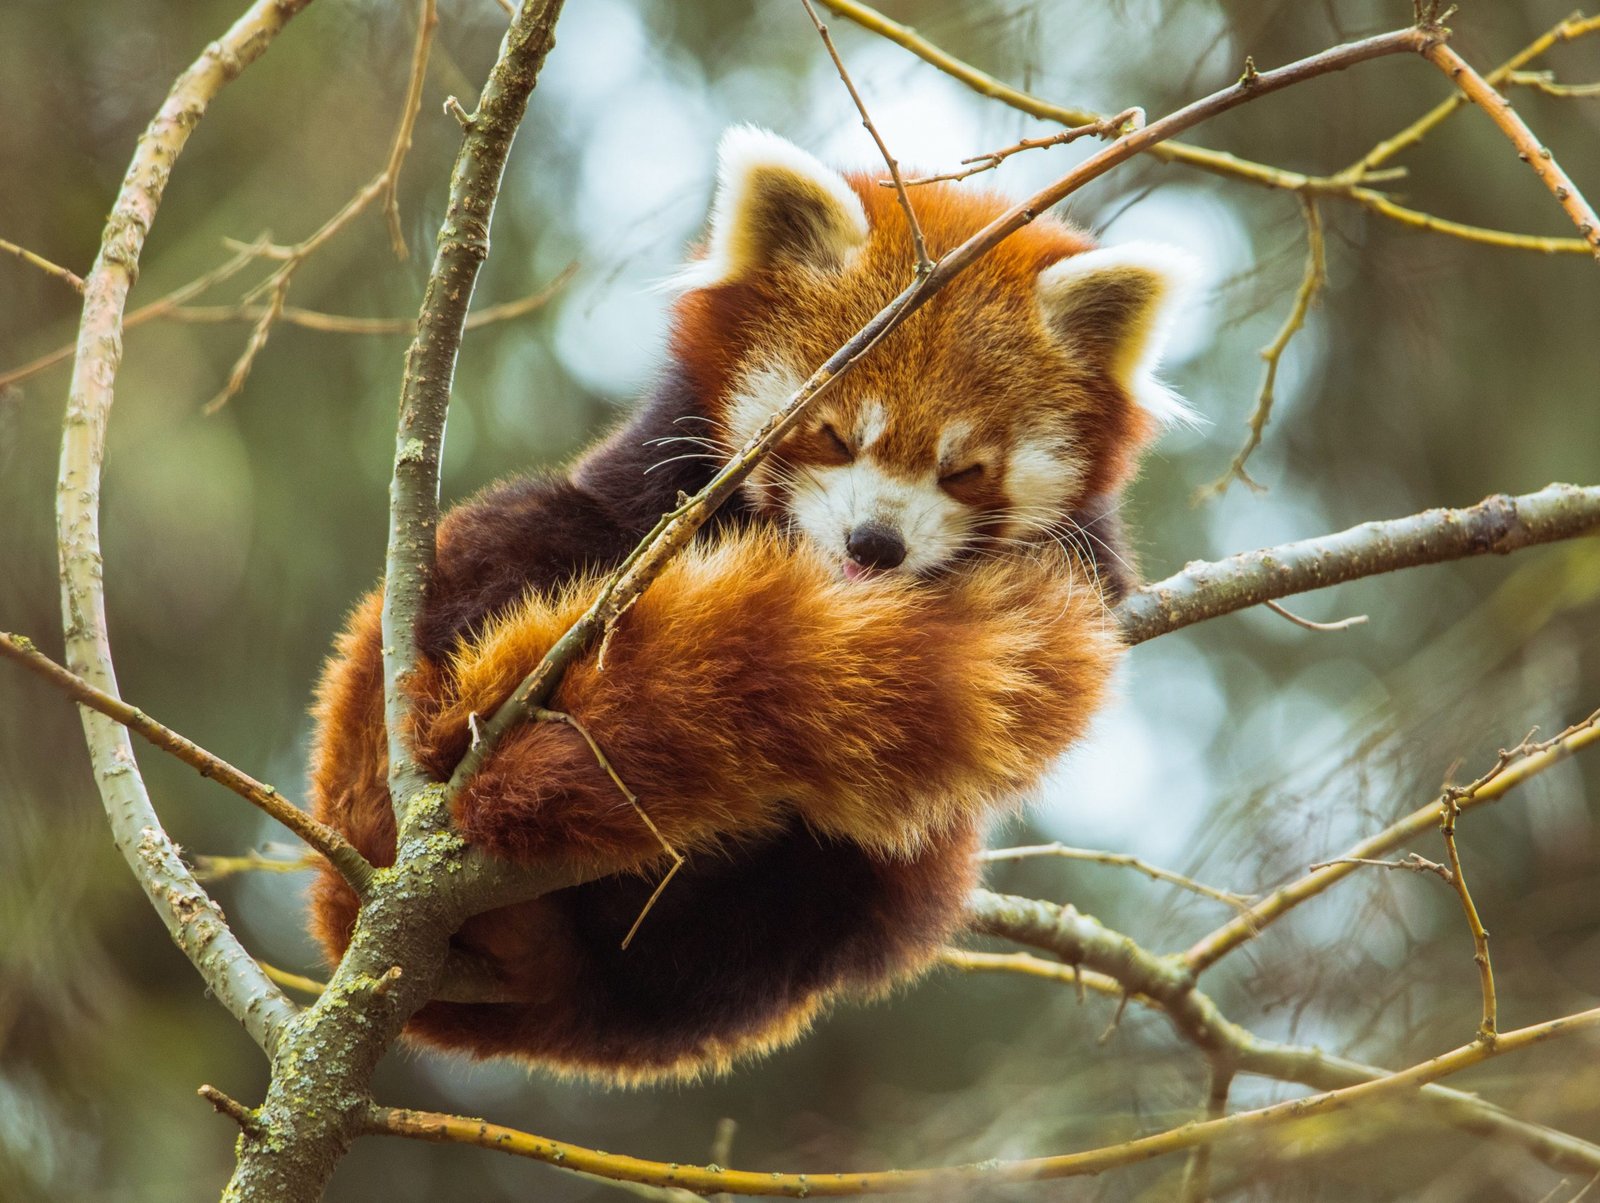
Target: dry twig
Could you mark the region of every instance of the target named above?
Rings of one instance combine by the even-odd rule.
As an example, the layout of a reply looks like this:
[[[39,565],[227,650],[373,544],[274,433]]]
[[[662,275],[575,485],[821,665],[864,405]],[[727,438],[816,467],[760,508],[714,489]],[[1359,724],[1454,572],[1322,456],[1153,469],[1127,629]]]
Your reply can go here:
[[[1479,972],[1482,997],[1482,1010],[1477,1039],[1492,1045],[1497,1038],[1497,997],[1488,943],[1489,937],[1468,888],[1462,867],[1456,839],[1456,826],[1460,811],[1460,796],[1455,789],[1446,789],[1441,799],[1440,827],[1449,863],[1449,881],[1458,897],[1473,940],[1474,960]],[[1501,765],[1509,763],[1506,752],[1501,752]]]
[[[899,203],[904,213],[912,242],[916,276],[921,277],[932,271],[933,263],[929,256],[921,227],[916,216],[897,162],[877,129],[836,48],[827,27],[821,20],[810,0],[800,0],[815,27],[837,71],[860,115],[863,125],[877,146],[890,174],[890,184],[895,189]]]
[[[1020,152],[1068,144],[1088,136],[1107,138],[1118,136],[1130,129],[1142,128],[1146,121],[1144,110],[1136,105],[1110,117],[1074,126],[1050,136],[1021,140],[1009,147],[962,159],[962,170],[905,180],[906,186],[919,186],[938,182],[959,181],[996,168],[1006,159]]]
[[[0,239],[0,251],[14,256],[63,282],[80,294],[84,291],[84,280],[73,272],[24,247],[4,239]]]
[[[1256,937],[1267,926],[1307,899],[1317,896],[1362,865],[1407,842],[1439,824],[1446,810],[1445,795],[1354,847],[1343,856],[1268,894],[1243,914],[1196,942],[1183,956],[1197,975],[1239,946]],[[1445,791],[1459,811],[1498,799],[1523,782],[1600,740],[1600,710],[1551,739],[1537,744],[1525,744],[1503,754],[1489,771],[1466,787]]]
[[[1364,614],[1352,616],[1332,622],[1318,622],[1307,619],[1292,612],[1277,602],[1269,600],[1263,603],[1266,608],[1294,624],[1305,629],[1321,633],[1337,633],[1368,622],[1368,616]]]
[[[373,868],[341,834],[318,821],[284,797],[276,788],[257,780],[115,696],[97,688],[45,656],[26,638],[0,631],[0,653],[11,658],[82,705],[108,717],[237,794],[301,838],[336,867],[359,896],[366,894]]]
[[[977,859],[984,864],[1050,857],[1074,860],[1132,869],[1156,880],[1168,883],[1239,909],[1247,908],[1255,897],[1212,887],[1176,872],[1152,865],[1132,855],[1068,846],[1058,842],[1046,844],[981,851]]]

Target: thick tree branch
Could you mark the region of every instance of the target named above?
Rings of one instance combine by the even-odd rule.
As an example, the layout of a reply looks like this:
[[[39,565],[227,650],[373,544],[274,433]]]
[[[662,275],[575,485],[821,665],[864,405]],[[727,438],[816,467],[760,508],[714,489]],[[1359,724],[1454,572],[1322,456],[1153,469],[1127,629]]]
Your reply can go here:
[[[258,781],[120,699],[95,688],[45,656],[26,638],[0,631],[0,654],[12,658],[77,702],[111,718],[198,771],[203,776],[217,781],[293,832],[332,863],[359,896],[366,894],[373,868],[340,833],[318,822],[271,786]]]
[[[181,75],[141,136],[103,232],[99,253],[84,282],[84,301],[65,419],[57,494],[58,543],[67,668],[90,687],[115,700],[117,692],[106,619],[99,523],[100,488],[106,431],[121,354],[122,323],[128,293],[137,275],[140,255],[174,163],[212,99],[262,53],[309,0],[258,0]],[[89,752],[115,841],[177,943],[195,965],[217,998],[264,1048],[274,1049],[296,1012],[292,1003],[265,977],[181,860],[162,828],[137,766],[127,728],[95,709],[80,710]]]
[[[1181,572],[1132,592],[1115,610],[1126,642],[1133,644],[1269,600],[1408,567],[1450,561],[1488,553],[1505,554],[1531,546],[1600,532],[1600,486],[1551,485],[1535,493],[1517,496],[1498,494],[1466,509],[1433,509],[1405,518],[1365,523],[1338,533],[1232,556],[1219,562],[1193,562]]]

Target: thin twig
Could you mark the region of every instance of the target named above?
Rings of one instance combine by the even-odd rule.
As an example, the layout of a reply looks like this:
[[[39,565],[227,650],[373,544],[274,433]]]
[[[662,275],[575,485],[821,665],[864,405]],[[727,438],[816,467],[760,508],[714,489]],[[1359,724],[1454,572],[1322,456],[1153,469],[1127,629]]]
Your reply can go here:
[[[1314,872],[1336,865],[1366,866],[1394,870],[1404,870],[1438,876],[1448,884],[1454,885],[1455,879],[1451,869],[1444,865],[1427,859],[1413,852],[1401,859],[1395,860],[1361,857],[1340,857],[1308,865],[1307,872]]]
[[[1600,82],[1575,85],[1564,85],[1555,81],[1553,72],[1548,71],[1534,72],[1513,71],[1503,81],[1506,86],[1521,86],[1559,99],[1584,99],[1600,97]]]
[[[347,839],[289,801],[274,787],[257,780],[115,696],[97,688],[42,654],[28,638],[0,631],[0,653],[11,658],[82,705],[108,717],[237,794],[301,838],[333,864],[360,897],[370,885],[372,867]]]
[[[1329,862],[1266,896],[1246,912],[1196,942],[1184,955],[1185,962],[1198,974],[1244,943],[1256,937],[1268,925],[1311,897],[1317,896],[1370,859],[1376,859],[1439,825],[1446,804],[1443,796],[1349,850],[1343,857]],[[1600,710],[1548,741],[1516,749],[1502,756],[1493,768],[1471,784],[1453,792],[1455,805],[1463,810],[1498,799],[1523,782],[1600,740]]]
[[[1406,567],[1445,562],[1488,553],[1505,554],[1533,545],[1600,533],[1600,486],[1552,485],[1535,493],[1516,496],[1497,494],[1464,509],[1436,509],[1399,519],[1364,523],[1337,533],[1240,554],[1215,562],[1194,562],[1172,576],[1134,590],[1115,609],[1124,641],[1133,645],[1189,625],[1275,599]]]
[[[0,238],[0,252],[5,252],[17,257],[42,271],[64,282],[81,295],[84,289],[84,280],[75,273],[22,246]]]
[[[905,181],[907,187],[943,182],[959,181],[996,168],[1006,159],[1020,152],[1068,144],[1088,136],[1107,138],[1121,135],[1127,128],[1140,129],[1146,122],[1144,110],[1136,105],[1110,117],[1075,126],[1046,137],[1024,138],[1009,147],[960,160],[964,168],[956,171],[916,178]]]
[[[1384,153],[1365,168],[1366,160],[1331,176],[1307,175],[1182,142],[1168,141],[1150,148],[1151,157],[1267,188],[1346,199],[1411,228],[1443,234],[1479,244],[1544,253],[1590,253],[1591,247],[1581,239],[1533,236],[1450,221],[1400,205],[1383,193],[1361,185],[1377,178],[1372,171],[1393,152]],[[1005,84],[934,45],[910,27],[894,21],[859,0],[821,0],[828,9],[899,46],[978,93],[1030,115],[1067,127],[1101,121],[1102,113],[1059,105]],[[1558,40],[1567,40],[1600,30],[1600,17],[1574,22],[1571,18],[1524,52],[1517,65],[1530,60]],[[1436,109],[1412,127],[1420,130],[1410,142],[1392,138],[1396,149],[1412,144],[1431,128]]]
[[[199,1087],[196,1093],[211,1104],[217,1112],[233,1120],[245,1134],[252,1136],[259,1135],[259,1119],[254,1111],[211,1085],[206,1084]]]
[[[268,242],[264,236],[251,244],[238,244],[233,255],[216,268],[192,280],[160,298],[127,314],[121,324],[124,332],[150,321],[171,314],[176,309],[236,275],[257,258]],[[67,343],[25,364],[0,374],[0,390],[27,379],[73,357],[77,347],[75,343]]]
[[[1591,248],[1596,259],[1600,261],[1600,217],[1553,157],[1552,152],[1539,142],[1509,103],[1451,47],[1440,41],[1429,44],[1422,52],[1424,57],[1452,79],[1468,98],[1481,107],[1517,150],[1519,159],[1528,165],[1556,199],[1578,230],[1581,237]]]
[[[1261,443],[1274,408],[1276,380],[1281,359],[1294,336],[1303,328],[1310,310],[1326,283],[1325,243],[1321,216],[1317,200],[1308,194],[1300,197],[1306,231],[1307,257],[1301,281],[1289,312],[1273,340],[1259,351],[1265,367],[1255,406],[1246,423],[1249,433],[1246,441],[1221,477],[1198,492],[1196,500],[1222,495],[1235,479],[1258,493],[1266,488],[1250,476],[1245,467],[1247,461]]]
[[[309,977],[284,970],[258,959],[257,963],[268,977],[281,987],[298,991],[313,996],[319,996],[326,988],[326,983]]]
[[[1442,797],[1440,827],[1450,867],[1450,883],[1458,897],[1472,937],[1474,948],[1474,960],[1479,972],[1482,997],[1482,1010],[1477,1036],[1479,1040],[1492,1045],[1498,1037],[1497,1024],[1497,999],[1489,948],[1489,936],[1468,888],[1462,867],[1456,840],[1456,826],[1460,811],[1460,798],[1455,790],[1447,789]]]
[[[876,144],[891,176],[891,182],[905,216],[912,242],[916,276],[922,277],[932,270],[933,263],[928,253],[923,233],[915,213],[897,162],[877,129],[836,48],[827,27],[820,18],[810,0],[801,0],[858,111],[864,126]]]
[[[278,317],[279,322],[323,333],[363,336],[403,335],[414,333],[416,317],[366,317],[333,314],[285,305]],[[468,331],[525,316],[542,308],[574,275],[578,266],[575,262],[566,268],[544,288],[520,298],[473,311],[466,320],[464,330]],[[200,324],[257,321],[266,313],[265,305],[184,306],[171,310],[164,315],[168,320]]]
[[[1183,1203],[1206,1203],[1211,1197],[1210,1173],[1212,1145],[1204,1144],[1192,1150],[1184,1175],[1181,1198]],[[1205,1114],[1207,1120],[1218,1120],[1225,1117],[1235,1069],[1231,1061],[1224,1058],[1213,1059],[1209,1075]]]
[[[368,1132],[436,1142],[470,1144],[600,1176],[706,1193],[725,1190],[737,1194],[802,1198],[948,1191],[968,1185],[1034,1181],[1093,1175],[1204,1145],[1291,1125],[1319,1115],[1404,1097],[1425,1085],[1507,1053],[1600,1027],[1600,1007],[1503,1034],[1494,1046],[1475,1041],[1380,1079],[1197,1123],[1079,1153],[1012,1161],[995,1159],[963,1165],[925,1169],[810,1174],[736,1170],[653,1161],[599,1151],[464,1117],[380,1107],[371,1109]]]
[[[672,862],[671,867],[654,889],[621,942],[621,949],[628,948],[647,915],[673,878],[684,865],[684,859],[666,838],[644,809],[639,800],[618,774],[596,741],[584,725],[571,714],[541,707],[533,715],[535,721],[549,721],[562,723],[578,733],[587,745],[596,761],[635,811]]]
[[[255,851],[242,855],[197,855],[193,857],[195,879],[204,882],[212,882],[249,872],[290,873],[316,870],[320,862],[316,856],[307,855],[290,858],[265,856]]]
[[[1356,615],[1332,622],[1319,622],[1307,619],[1290,611],[1276,601],[1269,600],[1263,603],[1266,608],[1294,624],[1308,630],[1323,633],[1333,633],[1349,629],[1355,626],[1366,624],[1369,620],[1366,614]]]
[[[969,925],[975,932],[1044,950],[1068,964],[1057,964],[1024,954],[1002,955],[946,951],[943,960],[969,972],[1009,972],[1077,986],[1081,1002],[1083,985],[1116,1000],[1125,994],[1141,1005],[1163,1012],[1181,1036],[1214,1063],[1220,1058],[1232,1062],[1239,1071],[1327,1091],[1384,1077],[1391,1071],[1327,1054],[1320,1050],[1263,1040],[1227,1018],[1197,985],[1181,959],[1155,955],[1126,935],[1107,928],[1071,907],[978,891],[969,896]],[[1600,1147],[1562,1132],[1514,1117],[1473,1095],[1432,1084],[1421,1091],[1418,1099],[1455,1127],[1526,1150],[1554,1169],[1592,1173],[1600,1169]]]
[[[1058,842],[1046,844],[981,851],[977,858],[982,864],[1051,857],[1129,868],[1156,880],[1165,882],[1240,909],[1248,908],[1255,896],[1236,893],[1207,885],[1171,870],[1161,868],[1128,854],[1068,846]]]
[[[407,259],[408,251],[402,230],[398,199],[398,183],[404,160],[412,144],[415,123],[421,106],[421,98],[433,35],[438,23],[436,0],[421,0],[421,4],[409,78],[401,119],[384,173],[383,205],[393,250],[399,260]]]

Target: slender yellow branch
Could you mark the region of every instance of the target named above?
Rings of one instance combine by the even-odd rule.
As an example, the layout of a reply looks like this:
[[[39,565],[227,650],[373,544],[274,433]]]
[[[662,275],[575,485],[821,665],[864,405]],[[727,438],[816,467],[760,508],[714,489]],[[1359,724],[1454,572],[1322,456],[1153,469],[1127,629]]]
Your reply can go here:
[[[1259,352],[1265,367],[1255,406],[1246,423],[1248,439],[1220,478],[1200,490],[1196,500],[1222,495],[1236,479],[1258,493],[1266,488],[1250,477],[1244,465],[1261,443],[1274,406],[1276,380],[1281,359],[1295,335],[1303,328],[1312,306],[1326,283],[1325,247],[1322,221],[1317,199],[1302,194],[1301,201],[1306,230],[1307,258],[1302,278],[1289,312],[1273,340]]]
[[[1541,144],[1509,103],[1453,49],[1443,42],[1433,42],[1423,49],[1423,56],[1454,81],[1464,94],[1482,109],[1513,144],[1521,160],[1528,165],[1556,199],[1592,250],[1595,258],[1600,261],[1600,217],[1557,162],[1548,148]]]
[[[421,0],[417,31],[406,95],[402,107],[402,115],[384,172],[383,206],[390,234],[392,248],[397,258],[404,260],[409,254],[402,231],[397,189],[402,166],[412,144],[415,123],[421,107],[421,98],[433,36],[438,23],[436,0]]]
[[[1477,1036],[1479,1040],[1492,1044],[1498,1037],[1497,997],[1489,949],[1489,937],[1468,887],[1462,867],[1456,837],[1456,826],[1460,811],[1460,803],[1455,791],[1447,789],[1441,799],[1442,807],[1440,826],[1449,864],[1448,880],[1458,897],[1472,937],[1474,948],[1474,960],[1479,972],[1482,997],[1482,1011]]]
[[[1341,857],[1270,893],[1243,914],[1199,940],[1185,954],[1186,962],[1195,973],[1205,970],[1234,949],[1254,938],[1267,926],[1303,902],[1318,895],[1359,868],[1362,861],[1378,858],[1440,824],[1446,804],[1443,796],[1372,837],[1356,845]],[[1463,811],[1498,799],[1522,783],[1581,750],[1600,741],[1600,710],[1552,739],[1517,752],[1515,759],[1503,759],[1478,781],[1454,793],[1455,805]]]
[[[1057,841],[1048,844],[1016,847],[982,851],[978,858],[983,864],[1052,857],[1133,869],[1155,880],[1162,881],[1240,909],[1248,908],[1254,896],[1240,894],[1210,886],[1173,871],[1152,865],[1132,855],[1068,846]]]
[[[62,281],[81,295],[84,288],[83,279],[71,271],[22,246],[0,238],[0,251],[10,254],[48,274]]]
[[[371,1112],[368,1130],[374,1134],[402,1136],[431,1142],[470,1144],[597,1176],[687,1190],[703,1195],[721,1192],[768,1197],[837,1197],[884,1194],[922,1194],[969,1185],[1038,1181],[1093,1175],[1201,1146],[1250,1135],[1356,1107],[1413,1096],[1424,1086],[1498,1056],[1600,1027],[1600,1007],[1503,1034],[1495,1045],[1476,1041],[1377,1080],[1201,1122],[1085,1152],[1012,1161],[996,1160],[929,1169],[816,1174],[748,1171],[651,1161],[557,1141],[480,1120],[437,1113],[378,1107]]]

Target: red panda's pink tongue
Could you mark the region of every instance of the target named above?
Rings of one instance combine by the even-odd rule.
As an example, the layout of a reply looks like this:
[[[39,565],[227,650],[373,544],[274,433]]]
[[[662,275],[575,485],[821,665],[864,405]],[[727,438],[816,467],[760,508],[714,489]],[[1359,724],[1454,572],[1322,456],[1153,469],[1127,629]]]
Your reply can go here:
[[[863,565],[852,559],[846,558],[843,564],[843,575],[847,581],[856,581],[866,579],[874,575],[874,570]]]

